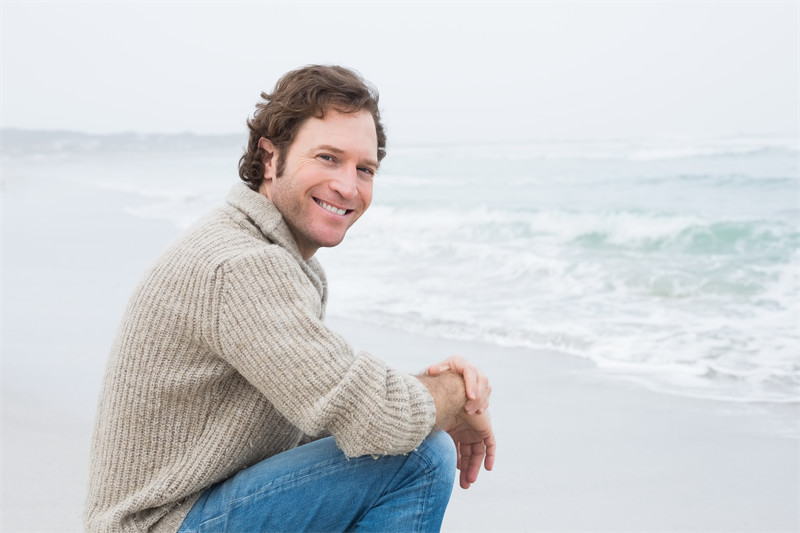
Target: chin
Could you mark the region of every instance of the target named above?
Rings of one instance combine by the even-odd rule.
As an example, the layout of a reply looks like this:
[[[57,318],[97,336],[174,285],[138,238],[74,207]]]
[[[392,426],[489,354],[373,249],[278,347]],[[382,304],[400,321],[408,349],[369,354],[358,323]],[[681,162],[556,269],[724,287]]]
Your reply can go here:
[[[334,247],[340,244],[344,239],[347,234],[343,233],[342,234],[324,235],[325,236],[317,235],[313,241],[317,248],[329,248]]]
[[[343,242],[344,240],[344,236],[339,237],[341,238],[335,239],[326,240],[322,242],[321,241],[320,247],[331,248],[337,246]]]

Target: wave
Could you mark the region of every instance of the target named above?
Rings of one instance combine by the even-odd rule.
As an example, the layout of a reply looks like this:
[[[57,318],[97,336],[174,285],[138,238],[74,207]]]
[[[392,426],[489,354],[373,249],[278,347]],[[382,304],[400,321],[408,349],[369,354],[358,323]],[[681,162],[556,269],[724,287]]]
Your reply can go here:
[[[448,242],[458,237],[467,238],[471,242],[501,242],[509,245],[535,239],[542,242],[557,242],[595,250],[636,251],[652,253],[709,254],[745,255],[796,248],[800,243],[800,228],[779,220],[747,219],[719,220],[695,214],[666,213],[632,210],[572,211],[559,209],[545,210],[520,210],[510,211],[480,207],[462,210],[450,209],[402,209],[376,205],[369,214],[371,222],[380,228],[402,227],[413,233],[426,231],[432,234],[431,241]]]
[[[772,253],[784,254],[800,244],[800,231],[780,221],[749,220],[731,220],[715,221],[689,216],[643,216],[623,212],[588,218],[597,220],[589,227],[575,228],[575,242],[585,247],[599,249],[607,248],[654,253],[685,254],[703,254],[749,256]]]
[[[781,222],[761,220],[715,220],[700,216],[629,211],[573,212],[560,210],[504,211],[484,208],[427,210],[377,206],[369,223],[353,229],[342,249],[323,253],[333,291],[347,296],[346,300],[332,298],[331,313],[430,335],[481,341],[504,345],[551,349],[591,359],[604,369],[628,373],[688,394],[719,398],[731,396],[750,401],[800,401],[800,365],[797,361],[800,282],[797,275],[799,229]]]

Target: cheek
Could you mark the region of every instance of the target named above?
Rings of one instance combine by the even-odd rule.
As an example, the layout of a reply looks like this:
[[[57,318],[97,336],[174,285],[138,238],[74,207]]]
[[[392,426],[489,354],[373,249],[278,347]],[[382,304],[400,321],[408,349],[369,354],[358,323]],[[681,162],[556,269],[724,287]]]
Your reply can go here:
[[[373,194],[373,186],[372,182],[367,184],[360,187],[359,188],[360,195],[363,203],[364,203],[364,211],[370,206],[372,200]]]
[[[284,176],[276,178],[272,186],[272,196],[284,202],[291,201],[297,196],[299,190],[302,186],[302,184],[298,182],[295,175],[290,175],[284,174]]]

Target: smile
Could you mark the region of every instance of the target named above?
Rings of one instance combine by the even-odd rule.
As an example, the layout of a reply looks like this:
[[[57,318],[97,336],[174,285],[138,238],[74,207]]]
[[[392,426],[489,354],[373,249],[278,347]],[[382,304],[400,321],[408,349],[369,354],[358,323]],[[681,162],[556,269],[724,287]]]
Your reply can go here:
[[[339,215],[344,215],[352,210],[347,210],[338,208],[316,198],[313,200],[320,206],[330,212]]]

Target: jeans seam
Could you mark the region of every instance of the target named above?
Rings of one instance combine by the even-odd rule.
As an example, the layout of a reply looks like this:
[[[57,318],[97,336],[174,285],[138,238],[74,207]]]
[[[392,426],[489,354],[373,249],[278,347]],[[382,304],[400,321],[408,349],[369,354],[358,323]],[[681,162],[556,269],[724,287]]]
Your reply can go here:
[[[434,483],[426,478],[432,475],[439,465],[428,457],[429,454],[421,453],[418,448],[413,450],[406,455],[406,461],[413,458],[422,464],[422,474],[426,479],[424,486],[424,493],[421,500],[420,509],[414,521],[414,531],[422,531],[422,523],[428,513],[428,508]],[[388,494],[386,488],[392,483],[388,481],[381,494],[376,501]],[[354,523],[358,524],[363,516]]]
[[[420,512],[419,512],[415,521],[415,531],[422,531],[422,522],[428,513],[428,508],[430,501],[433,481],[427,478],[424,485],[425,489],[424,498],[422,499]],[[419,452],[416,448],[413,452],[423,463],[425,467],[423,471],[426,478],[432,475],[437,468],[439,468],[439,464],[429,459],[428,454],[419,453]]]
[[[415,522],[415,531],[422,531],[422,523],[423,519],[427,516],[428,512],[428,507],[430,500],[432,487],[433,483],[429,480],[426,480],[424,487],[425,487],[425,493],[420,505],[420,509],[417,515]],[[430,475],[433,471],[425,473],[426,477]]]

